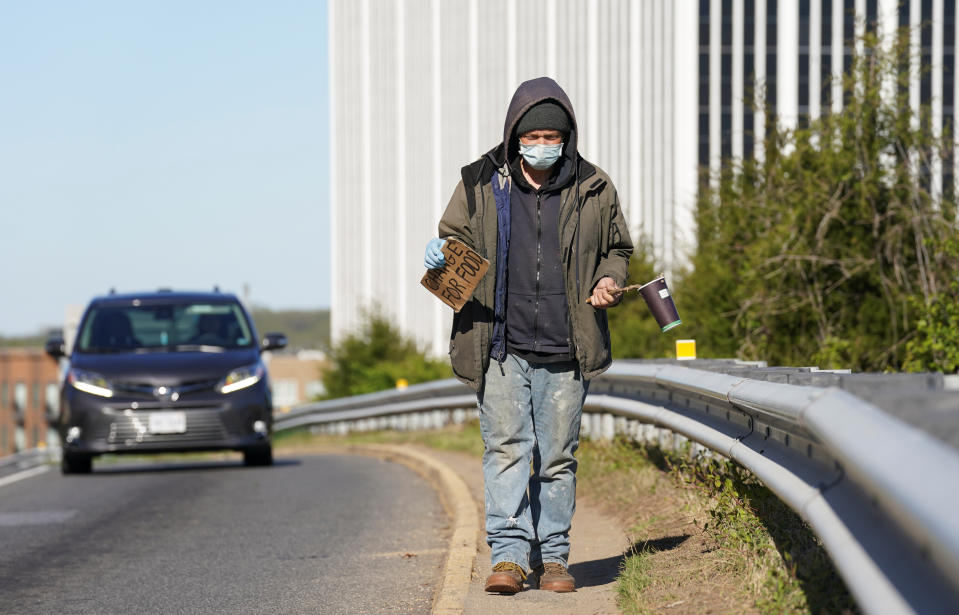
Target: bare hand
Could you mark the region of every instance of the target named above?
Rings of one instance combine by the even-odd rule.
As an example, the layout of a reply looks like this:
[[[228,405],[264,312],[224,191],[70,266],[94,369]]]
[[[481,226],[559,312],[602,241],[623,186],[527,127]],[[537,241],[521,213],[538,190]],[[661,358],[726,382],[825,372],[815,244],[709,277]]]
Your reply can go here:
[[[621,299],[622,295],[612,295],[610,291],[618,288],[613,279],[609,277],[602,277],[593,290],[590,300],[591,305],[596,308],[604,309],[617,305]]]

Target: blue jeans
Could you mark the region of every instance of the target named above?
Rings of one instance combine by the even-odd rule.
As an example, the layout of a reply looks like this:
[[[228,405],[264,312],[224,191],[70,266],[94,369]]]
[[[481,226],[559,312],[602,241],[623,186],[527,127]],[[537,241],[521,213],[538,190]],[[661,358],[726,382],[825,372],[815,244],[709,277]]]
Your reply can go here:
[[[589,384],[582,378],[576,362],[532,364],[513,355],[508,355],[501,365],[493,359],[486,373],[484,385],[478,395],[481,431],[485,447],[483,462],[485,493],[487,541],[492,550],[492,563],[513,562],[527,570],[551,561],[567,566],[569,551],[569,531],[575,507],[576,461],[574,453],[578,447],[582,407]]]

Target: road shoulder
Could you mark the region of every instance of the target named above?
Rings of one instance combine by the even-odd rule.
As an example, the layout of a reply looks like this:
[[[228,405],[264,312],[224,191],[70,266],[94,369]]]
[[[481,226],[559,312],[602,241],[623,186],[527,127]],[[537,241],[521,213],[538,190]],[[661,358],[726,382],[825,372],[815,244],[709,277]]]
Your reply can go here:
[[[433,613],[475,615],[511,611],[535,615],[602,615],[619,613],[616,603],[616,579],[629,543],[626,530],[620,521],[603,512],[587,498],[578,498],[571,534],[570,570],[577,580],[577,590],[572,593],[559,594],[529,588],[513,596],[487,594],[484,590],[485,579],[491,573],[490,550],[485,541],[484,516],[484,486],[480,459],[469,454],[407,444],[391,445],[365,444],[361,445],[311,447],[307,450],[283,449],[282,454],[333,452],[372,455],[407,466],[426,478],[436,489],[451,518],[450,550],[434,602]]]

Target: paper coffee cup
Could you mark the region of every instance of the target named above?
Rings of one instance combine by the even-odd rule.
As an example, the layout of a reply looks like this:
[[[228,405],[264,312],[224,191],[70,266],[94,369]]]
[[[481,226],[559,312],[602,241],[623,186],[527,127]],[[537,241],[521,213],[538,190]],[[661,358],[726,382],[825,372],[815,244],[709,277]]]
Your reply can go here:
[[[639,292],[642,296],[663,333],[682,323],[666,283],[664,277],[660,277],[645,284],[639,288]]]

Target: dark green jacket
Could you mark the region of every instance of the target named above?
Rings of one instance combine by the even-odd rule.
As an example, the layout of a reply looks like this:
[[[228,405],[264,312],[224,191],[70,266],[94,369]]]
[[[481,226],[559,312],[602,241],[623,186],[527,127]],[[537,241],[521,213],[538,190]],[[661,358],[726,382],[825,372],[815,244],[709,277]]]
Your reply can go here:
[[[577,180],[561,192],[560,242],[570,320],[573,353],[585,378],[589,379],[605,371],[611,362],[607,312],[585,303],[596,283],[603,277],[611,277],[620,287],[626,283],[628,264],[633,248],[615,187],[604,171],[577,155]],[[462,177],[439,223],[439,237],[460,239],[490,261],[492,265],[470,299],[454,317],[450,345],[450,359],[455,375],[475,390],[479,390],[490,361],[497,263],[497,215],[491,181],[509,182],[508,167],[497,165],[495,161],[506,159],[502,144],[487,155],[462,170]]]

